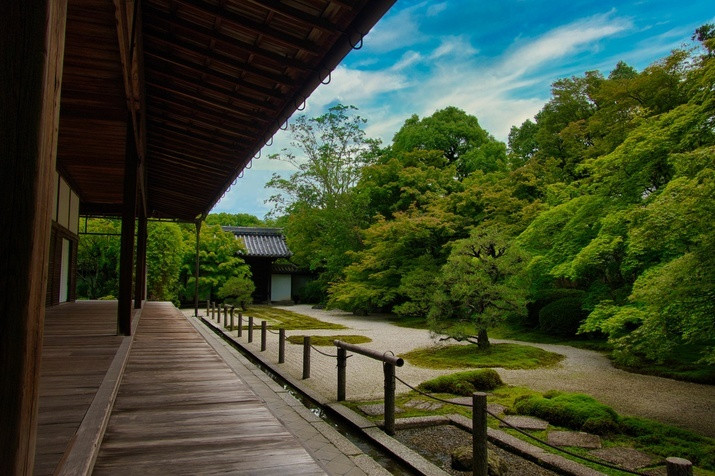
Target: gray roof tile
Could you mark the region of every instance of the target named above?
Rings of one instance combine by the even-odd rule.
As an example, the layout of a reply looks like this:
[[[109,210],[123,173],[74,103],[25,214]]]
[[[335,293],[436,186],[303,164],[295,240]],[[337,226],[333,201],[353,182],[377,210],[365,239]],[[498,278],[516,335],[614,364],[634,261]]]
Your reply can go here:
[[[222,226],[222,230],[232,232],[238,238],[242,239],[245,245],[246,249],[244,256],[251,257],[287,258],[293,255],[286,243],[285,238],[280,228],[240,227]]]

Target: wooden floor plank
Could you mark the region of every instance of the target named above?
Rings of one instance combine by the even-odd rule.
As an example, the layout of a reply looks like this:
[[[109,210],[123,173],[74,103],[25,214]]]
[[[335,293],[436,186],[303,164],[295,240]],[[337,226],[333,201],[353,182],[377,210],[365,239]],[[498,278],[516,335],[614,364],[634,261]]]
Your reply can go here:
[[[270,412],[255,394],[231,370],[178,310],[169,303],[147,303],[137,330],[117,398],[94,469],[94,474],[208,474],[229,472],[233,474],[325,474],[300,444]]]
[[[52,474],[81,423],[123,339],[116,335],[116,301],[83,301],[46,308],[39,392],[39,409],[34,474],[42,476]]]

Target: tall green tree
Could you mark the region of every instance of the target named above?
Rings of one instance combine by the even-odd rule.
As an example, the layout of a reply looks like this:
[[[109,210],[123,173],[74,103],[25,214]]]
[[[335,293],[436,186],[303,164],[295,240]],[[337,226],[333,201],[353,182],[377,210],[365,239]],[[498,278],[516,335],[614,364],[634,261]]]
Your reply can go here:
[[[147,230],[148,234],[146,251],[147,275],[147,296],[149,300],[166,301],[172,301],[178,304],[180,287],[179,279],[183,255],[185,253],[183,237],[179,227],[176,223],[160,222],[148,222]]]
[[[496,226],[475,227],[469,237],[453,243],[452,250],[446,263],[442,268],[429,316],[432,329],[440,333],[445,333],[451,338],[470,341],[477,344],[480,349],[489,347],[488,329],[505,320],[507,316],[524,312],[526,292],[523,286],[516,285],[513,281],[519,274],[526,257],[513,241]],[[466,332],[472,325],[477,331],[476,335]]]

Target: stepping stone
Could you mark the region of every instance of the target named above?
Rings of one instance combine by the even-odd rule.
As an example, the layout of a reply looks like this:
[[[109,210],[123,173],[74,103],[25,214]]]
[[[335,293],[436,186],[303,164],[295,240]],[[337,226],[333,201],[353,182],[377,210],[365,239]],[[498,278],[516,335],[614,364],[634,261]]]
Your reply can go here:
[[[488,403],[487,406],[487,411],[494,415],[499,415],[503,414],[506,409],[507,408],[503,405],[495,403]]]
[[[634,470],[652,465],[657,463],[659,459],[651,456],[636,449],[623,447],[611,447],[609,448],[604,448],[591,451],[590,453],[599,458],[610,463],[623,467],[630,470]]]
[[[435,401],[411,400],[404,404],[404,406],[415,409],[428,411],[432,411],[437,410],[443,407],[443,404]]]
[[[548,427],[548,422],[535,417],[516,415],[509,415],[502,418],[505,422],[517,428],[524,430],[544,430]],[[509,427],[504,423],[500,423],[500,427]]]
[[[561,431],[553,431],[548,433],[548,443],[557,446],[570,446],[591,449],[601,448],[601,441],[599,436],[583,432]]]
[[[467,405],[471,406],[473,402],[472,397],[468,397],[464,396],[466,397],[458,397],[450,399],[447,401],[460,405]]]
[[[384,414],[384,403],[377,403],[379,404],[359,405],[358,407],[362,412],[370,416],[378,416]],[[395,413],[401,413],[405,411],[398,407],[395,408]]]

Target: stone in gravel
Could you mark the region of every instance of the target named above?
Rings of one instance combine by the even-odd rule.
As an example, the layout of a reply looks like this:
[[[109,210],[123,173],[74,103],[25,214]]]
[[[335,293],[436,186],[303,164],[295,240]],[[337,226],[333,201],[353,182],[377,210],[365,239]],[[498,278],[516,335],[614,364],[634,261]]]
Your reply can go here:
[[[429,401],[419,400],[410,400],[404,404],[404,406],[415,409],[428,411],[432,411],[437,410],[443,407],[443,403]]]
[[[451,454],[451,462],[452,468],[461,471],[471,471],[473,462],[472,451],[472,446],[461,446],[454,449]],[[487,450],[488,476],[502,476],[507,474],[509,469],[505,461],[491,450]]]
[[[591,449],[601,448],[601,441],[599,436],[583,432],[561,431],[553,431],[548,433],[548,443],[557,446],[570,446]]]
[[[472,405],[472,397],[468,397],[464,396],[466,397],[458,397],[447,400],[449,401],[456,404],[463,405]]]
[[[504,421],[511,425],[520,429],[527,430],[544,430],[548,427],[548,422],[535,417],[515,415],[508,415],[503,418]],[[504,423],[500,423],[500,426],[505,427],[509,426]]]
[[[503,405],[495,403],[488,403],[487,406],[487,411],[495,415],[499,415],[503,414],[506,409],[507,408]]]
[[[359,405],[358,407],[362,412],[370,416],[376,416],[384,414],[384,404],[378,403],[379,404]],[[401,408],[397,407],[395,409],[395,413],[402,413],[403,411]]]
[[[655,464],[659,459],[632,448],[620,447],[611,447],[591,451],[590,453],[599,458],[605,461],[625,468],[630,470],[634,470]]]

